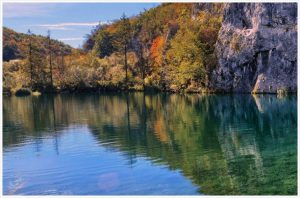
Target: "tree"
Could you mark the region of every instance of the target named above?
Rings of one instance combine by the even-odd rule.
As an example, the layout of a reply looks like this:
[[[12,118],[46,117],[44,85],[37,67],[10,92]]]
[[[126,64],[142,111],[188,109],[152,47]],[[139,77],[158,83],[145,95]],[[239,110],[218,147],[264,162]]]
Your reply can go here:
[[[51,87],[53,87],[53,75],[52,60],[52,52],[51,43],[50,30],[48,30],[48,48],[49,58],[50,74]]]
[[[18,50],[16,45],[14,44],[12,45],[5,45],[3,48],[3,61],[7,61],[15,59],[18,57]]]
[[[28,34],[27,41],[28,51],[27,56],[27,60],[29,67],[29,73],[27,69],[27,67],[24,72],[29,74],[30,76],[30,86],[32,90],[37,89],[41,89],[43,84],[45,81],[45,72],[43,68],[47,64],[46,61],[45,53],[41,44],[36,41],[35,38],[36,36],[32,34],[32,33],[29,29],[27,33]]]
[[[64,74],[65,76],[65,62],[64,58],[65,54],[62,48],[61,48],[59,52],[58,51],[59,55],[57,58],[58,59],[57,61],[57,65],[58,71],[56,72],[57,76],[57,78],[56,78],[58,82],[57,83],[61,85],[59,86],[64,86],[66,76],[65,78]]]
[[[96,54],[101,58],[105,58],[103,57],[111,55],[114,50],[114,48],[112,42],[112,37],[109,32],[108,32],[105,30],[100,30],[96,37],[96,41],[95,48]]]
[[[143,84],[143,90],[145,90],[145,80],[144,80],[146,76],[146,72],[148,71],[146,71],[148,67],[147,68],[148,62],[147,64],[147,59],[144,58],[143,46],[141,46],[139,50],[138,59],[138,64],[141,75],[142,80]]]
[[[160,67],[162,66],[163,58],[163,53],[165,45],[165,40],[163,36],[157,36],[153,41],[152,45],[150,49],[151,54],[150,57],[154,62],[154,66]]]
[[[173,79],[172,80],[176,79],[176,83],[174,84],[187,85],[192,81],[196,81],[201,83],[205,80],[204,77],[205,72],[204,59],[203,43],[199,39],[199,25],[196,23],[189,22],[191,23],[183,23],[180,29],[177,33],[172,41],[171,40],[170,48],[167,53],[167,58],[168,64],[174,72],[174,76],[169,79]]]
[[[92,50],[95,44],[95,39],[94,37],[96,36],[88,34],[86,36],[85,34],[85,39],[86,39],[85,43],[83,45],[83,49],[85,52],[89,52],[87,51]]]
[[[29,50],[28,56],[29,55],[28,59],[30,67],[30,84],[32,89],[33,85],[33,70],[32,55],[32,43],[31,38],[32,34],[30,30],[30,28],[27,33],[28,35],[28,41],[29,39],[28,44],[29,42],[28,49],[29,47],[28,51]]]
[[[122,52],[123,52],[124,56],[124,64],[126,75],[125,80],[126,88],[128,88],[128,69],[127,58],[127,54],[130,42],[131,36],[131,25],[129,19],[125,16],[127,15],[123,14],[120,20],[120,23],[118,27],[115,39],[114,46]]]

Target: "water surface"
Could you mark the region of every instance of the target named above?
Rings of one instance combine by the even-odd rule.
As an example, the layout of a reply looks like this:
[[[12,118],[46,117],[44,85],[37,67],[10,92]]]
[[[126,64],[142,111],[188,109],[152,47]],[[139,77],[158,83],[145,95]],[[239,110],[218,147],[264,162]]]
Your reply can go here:
[[[149,195],[191,195],[195,194],[214,195],[233,194],[240,195],[266,195],[273,194],[288,195],[297,193],[297,96],[278,98],[274,95],[253,96],[249,95],[212,95],[208,96],[194,95],[158,94],[129,93],[122,94],[57,95],[53,96],[3,97],[3,194],[28,195],[56,194],[61,195]]]

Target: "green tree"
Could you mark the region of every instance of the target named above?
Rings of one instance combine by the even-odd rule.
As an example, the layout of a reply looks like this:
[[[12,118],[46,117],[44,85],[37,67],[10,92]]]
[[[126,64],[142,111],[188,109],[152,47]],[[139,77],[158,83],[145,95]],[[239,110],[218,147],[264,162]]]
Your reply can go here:
[[[18,50],[16,45],[15,44],[13,45],[5,45],[3,48],[3,61],[7,61],[15,59],[18,57]]]
[[[167,52],[167,59],[168,65],[173,71],[175,76],[171,77],[171,79],[176,79],[175,84],[188,85],[192,80],[200,82],[204,80],[205,68],[203,60],[204,60],[202,45],[201,41],[198,39],[199,35],[199,25],[195,23],[183,23],[181,27],[170,44],[170,48]]]
[[[114,50],[115,50],[113,45],[112,42],[112,37],[109,32],[105,31],[107,30],[102,30],[97,34],[96,39],[95,50],[97,55],[101,58],[105,58],[103,57],[111,55]]]
[[[49,59],[50,75],[50,84],[52,88],[53,86],[53,75],[52,60],[52,54],[51,39],[51,34],[49,29],[48,32],[48,49]]]
[[[120,24],[119,25],[116,33],[114,45],[119,51],[123,52],[124,58],[124,64],[126,76],[125,75],[125,80],[126,88],[128,88],[128,71],[127,54],[130,43],[131,38],[132,36],[131,25],[129,19],[125,16],[127,15],[123,14],[120,20]]]

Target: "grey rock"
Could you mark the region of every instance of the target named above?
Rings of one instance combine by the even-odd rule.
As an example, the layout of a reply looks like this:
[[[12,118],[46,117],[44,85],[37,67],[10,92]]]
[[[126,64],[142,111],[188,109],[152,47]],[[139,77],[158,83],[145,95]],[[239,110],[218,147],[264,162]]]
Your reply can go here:
[[[219,65],[213,74],[212,81],[213,87],[217,90],[228,92],[235,92],[276,93],[279,89],[284,89],[290,92],[296,92],[297,88],[297,3],[229,3],[225,5],[222,26],[219,32],[218,39],[216,45],[216,51]]]

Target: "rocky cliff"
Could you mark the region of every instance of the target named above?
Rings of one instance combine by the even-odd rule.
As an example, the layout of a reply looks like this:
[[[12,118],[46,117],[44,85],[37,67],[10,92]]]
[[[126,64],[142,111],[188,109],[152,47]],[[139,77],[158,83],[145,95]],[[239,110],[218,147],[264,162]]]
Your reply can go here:
[[[216,45],[216,52],[218,59],[219,67],[214,71],[213,78],[213,87],[220,91],[233,92],[275,93],[279,90],[294,92],[297,90],[297,3],[232,3],[225,5],[224,10],[223,22],[218,37]]]

